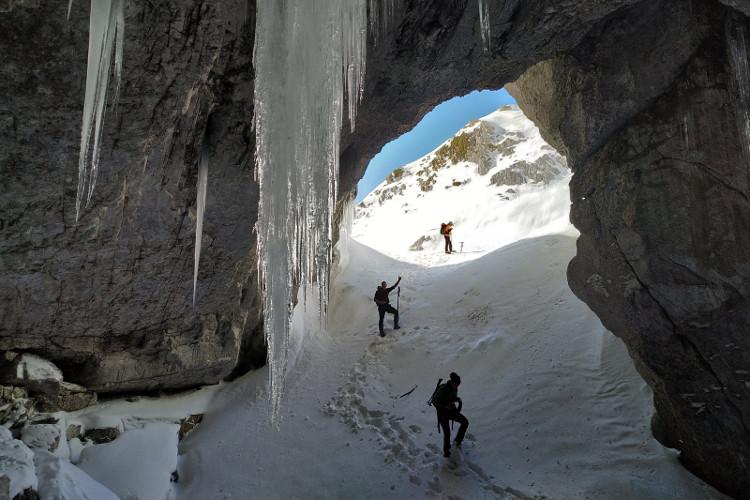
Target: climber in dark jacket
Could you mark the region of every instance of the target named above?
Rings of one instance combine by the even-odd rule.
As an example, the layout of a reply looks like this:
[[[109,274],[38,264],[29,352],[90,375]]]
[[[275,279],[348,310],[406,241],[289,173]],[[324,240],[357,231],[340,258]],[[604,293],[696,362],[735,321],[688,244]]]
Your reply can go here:
[[[391,287],[387,287],[387,283],[383,281],[376,291],[374,296],[374,300],[378,307],[379,315],[379,328],[380,336],[384,337],[385,335],[383,327],[384,314],[389,313],[394,315],[394,329],[398,330],[400,328],[398,324],[399,320],[399,314],[398,310],[392,307],[389,302],[389,293],[397,287],[401,281],[401,277],[399,276],[398,281]]]
[[[454,225],[452,221],[444,226],[443,230],[443,234],[445,242],[445,253],[451,254],[453,250],[452,243],[452,232]]]
[[[455,372],[451,372],[449,381],[439,386],[436,391],[431,401],[437,412],[439,425],[442,429],[444,444],[443,448],[445,457],[450,457],[450,420],[458,422],[460,426],[454,443],[456,447],[460,447],[466,433],[468,426],[468,419],[460,413],[462,404],[461,400],[457,393],[461,380]]]

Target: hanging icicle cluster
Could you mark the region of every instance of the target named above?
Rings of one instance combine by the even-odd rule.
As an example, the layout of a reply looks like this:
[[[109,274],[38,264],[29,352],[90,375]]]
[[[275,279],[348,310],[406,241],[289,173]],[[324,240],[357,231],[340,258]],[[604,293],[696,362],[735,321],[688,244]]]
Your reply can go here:
[[[332,245],[332,232],[339,163],[339,136],[343,121],[344,94],[347,100],[349,120],[353,126],[363,82],[367,31],[367,0],[258,0],[254,63],[256,69],[255,92],[256,172],[260,188],[259,215],[257,225],[259,264],[263,293],[264,327],[268,350],[272,420],[278,423],[281,392],[286,372],[290,322],[296,284],[317,283],[320,289],[321,313],[326,313]]]
[[[88,57],[79,160],[79,173],[76,203],[76,223],[79,217],[84,198],[86,207],[90,202],[97,179],[103,122],[106,108],[108,88],[113,61],[116,82],[113,103],[117,102],[121,78],[124,30],[124,0],[91,0]],[[71,0],[68,10],[68,16],[72,4]]]

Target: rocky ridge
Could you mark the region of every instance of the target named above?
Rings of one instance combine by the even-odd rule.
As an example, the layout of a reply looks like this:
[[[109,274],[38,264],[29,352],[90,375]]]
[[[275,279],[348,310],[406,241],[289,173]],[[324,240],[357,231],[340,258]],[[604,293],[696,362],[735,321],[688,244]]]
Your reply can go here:
[[[532,122],[526,118],[517,106],[505,106],[499,110],[468,124],[430,153],[408,164],[398,167],[355,208],[354,237],[378,249],[378,238],[384,238],[412,252],[435,252],[443,241],[436,230],[424,231],[426,227],[438,227],[441,221],[454,220],[462,240],[468,243],[475,256],[502,246],[502,235],[532,233],[538,224],[525,222],[518,224],[512,215],[501,215],[508,212],[519,211],[527,196],[544,197],[545,190],[552,184],[566,184],[569,174],[565,159],[545,142]],[[567,207],[567,192],[560,191],[562,208]],[[427,265],[430,258],[426,255],[417,259]],[[409,254],[400,254],[393,257],[410,260]],[[493,231],[489,228],[504,226],[504,231]],[[558,196],[556,191],[548,196]],[[532,201],[527,208],[534,208]]]

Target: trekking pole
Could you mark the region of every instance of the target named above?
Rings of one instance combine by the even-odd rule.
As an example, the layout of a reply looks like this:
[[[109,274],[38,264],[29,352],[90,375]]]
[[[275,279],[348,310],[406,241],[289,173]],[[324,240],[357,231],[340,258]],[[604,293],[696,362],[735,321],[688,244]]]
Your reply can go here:
[[[400,285],[397,290],[397,311],[401,310],[400,309]]]

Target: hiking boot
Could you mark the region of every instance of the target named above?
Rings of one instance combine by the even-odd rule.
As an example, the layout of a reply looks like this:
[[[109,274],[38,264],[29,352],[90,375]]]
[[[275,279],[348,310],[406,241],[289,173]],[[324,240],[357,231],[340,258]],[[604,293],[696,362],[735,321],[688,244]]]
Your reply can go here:
[[[461,441],[456,440],[455,442],[454,440],[454,447],[459,448],[461,448]]]
[[[451,456],[451,455],[450,451],[446,450],[445,449],[443,456],[447,458]]]
[[[394,325],[394,330],[399,330],[400,328],[400,326],[398,325]]]
[[[385,333],[384,332],[380,332],[379,336],[381,337],[385,337]]]

